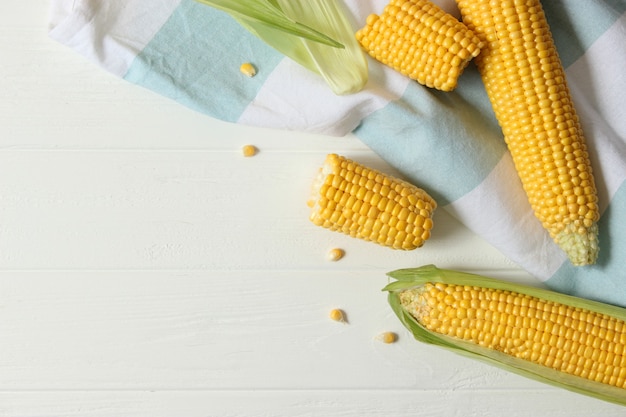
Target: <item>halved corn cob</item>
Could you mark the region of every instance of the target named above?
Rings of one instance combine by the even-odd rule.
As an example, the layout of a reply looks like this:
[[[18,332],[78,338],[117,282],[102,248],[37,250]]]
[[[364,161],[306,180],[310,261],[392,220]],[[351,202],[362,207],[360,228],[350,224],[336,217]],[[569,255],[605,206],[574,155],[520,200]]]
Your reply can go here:
[[[422,246],[430,236],[433,225],[432,216],[437,204],[425,191],[413,185],[364,166],[336,154],[329,154],[315,179],[308,204],[311,208],[310,219],[314,224],[358,238],[374,242],[396,249],[411,250]]]
[[[453,16],[447,13],[429,0],[391,0],[380,15],[372,14],[368,17],[364,26],[356,32],[356,38],[363,47],[372,57],[417,81],[423,85],[445,91],[453,90],[456,86],[459,77],[471,59],[479,54],[482,43],[479,38]]]
[[[596,189],[583,133],[570,94],[563,67],[558,56],[550,30],[539,0],[457,0],[463,21],[478,35],[485,44],[476,62],[515,165],[534,212],[555,241],[568,255],[574,265],[595,264],[598,251],[597,224],[599,213]]]
[[[386,287],[392,309],[417,340],[438,345],[468,356],[486,361],[511,371],[548,383],[605,400],[626,405],[626,309],[562,294],[547,290],[450,270],[439,269],[431,265],[419,268],[398,270],[387,274],[397,280]]]

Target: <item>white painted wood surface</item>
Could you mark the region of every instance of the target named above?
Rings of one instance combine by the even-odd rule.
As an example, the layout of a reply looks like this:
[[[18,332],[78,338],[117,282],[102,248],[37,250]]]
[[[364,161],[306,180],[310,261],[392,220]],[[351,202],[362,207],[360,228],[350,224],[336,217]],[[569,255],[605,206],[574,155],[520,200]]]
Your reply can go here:
[[[166,417],[195,416],[466,416],[624,416],[623,408],[540,384],[411,340],[392,314],[381,291],[387,270],[430,263],[534,283],[528,275],[440,209],[437,213],[435,234],[423,249],[412,252],[398,252],[315,228],[307,219],[306,199],[312,177],[327,152],[337,152],[391,173],[395,172],[353,137],[335,138],[235,126],[200,115],[151,92],[112,77],[46,37],[48,1],[0,2],[0,416]],[[347,256],[336,264],[326,261],[326,251],[334,246],[346,249]],[[328,311],[336,306],[348,312],[348,325],[328,320]],[[381,331],[396,331],[401,338],[390,346],[375,340]],[[250,142],[261,149],[255,158],[242,158],[240,147]]]

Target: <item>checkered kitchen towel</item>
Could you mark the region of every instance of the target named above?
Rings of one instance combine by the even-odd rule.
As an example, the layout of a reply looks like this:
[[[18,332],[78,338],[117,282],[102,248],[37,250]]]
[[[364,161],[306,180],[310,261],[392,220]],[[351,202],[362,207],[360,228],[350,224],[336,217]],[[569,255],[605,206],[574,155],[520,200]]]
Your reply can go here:
[[[49,36],[75,50],[105,69],[130,82],[152,90],[210,116],[235,123],[336,135],[354,134],[411,181],[425,188],[447,210],[525,269],[555,290],[626,306],[626,178],[626,0],[544,0],[544,6],[588,142],[599,193],[602,215],[599,225],[601,252],[596,266],[573,267],[532,214],[485,93],[480,77],[472,65],[462,74],[455,92],[445,93],[426,88],[376,62],[370,61],[370,82],[361,93],[336,97],[319,77],[302,68],[245,31],[226,14],[191,0],[52,0]],[[380,13],[388,0],[346,0],[355,29],[370,13]],[[255,77],[242,83],[237,69],[243,61],[253,61],[263,70]],[[435,0],[444,9],[458,15],[453,0]]]

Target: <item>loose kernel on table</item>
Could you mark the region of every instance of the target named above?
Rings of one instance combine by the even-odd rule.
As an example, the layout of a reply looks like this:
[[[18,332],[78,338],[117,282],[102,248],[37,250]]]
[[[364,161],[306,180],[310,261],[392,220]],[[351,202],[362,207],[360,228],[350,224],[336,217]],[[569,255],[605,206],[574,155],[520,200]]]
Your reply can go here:
[[[384,343],[389,344],[394,343],[396,342],[398,337],[396,333],[390,332],[383,332],[376,338],[379,340]]]
[[[340,309],[332,309],[329,314],[329,316],[332,320],[340,322],[345,322],[345,316],[344,312]]]
[[[249,157],[253,156],[257,154],[258,150],[254,145],[246,145],[242,147],[242,152],[244,157]]]
[[[327,256],[329,261],[337,261],[344,257],[345,253],[345,251],[339,248],[334,248],[329,251]]]
[[[256,74],[256,68],[250,63],[243,63],[240,67],[240,72],[249,77],[254,77]]]

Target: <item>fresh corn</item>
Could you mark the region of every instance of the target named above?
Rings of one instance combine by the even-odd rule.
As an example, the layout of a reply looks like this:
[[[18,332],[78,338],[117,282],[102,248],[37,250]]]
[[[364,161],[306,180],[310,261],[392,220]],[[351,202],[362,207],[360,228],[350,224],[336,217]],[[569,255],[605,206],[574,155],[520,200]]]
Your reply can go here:
[[[437,204],[425,191],[413,185],[364,166],[336,154],[330,154],[319,171],[312,188],[312,194],[308,202],[311,209],[310,220],[316,225],[396,249],[411,250],[422,246],[430,236],[433,225],[432,216]]]
[[[548,383],[605,400],[626,405],[626,309],[541,289],[460,272],[440,269],[430,265],[419,268],[398,270],[387,274],[397,280],[386,287],[392,309],[417,340],[438,345],[477,359],[481,359],[511,371]]]
[[[364,26],[356,32],[356,38],[362,46],[372,57],[398,71],[423,85],[445,91],[453,90],[457,85],[457,80],[472,58],[479,54],[482,43],[479,38],[453,16],[447,13],[429,0],[391,0],[380,15],[373,14],[369,15]]]
[[[476,62],[515,165],[534,212],[555,241],[568,255],[574,265],[595,264],[598,252],[597,222],[599,218],[598,199],[588,153],[580,123],[571,98],[564,71],[555,47],[552,35],[539,0],[457,0],[463,21],[478,35],[485,44]]]

